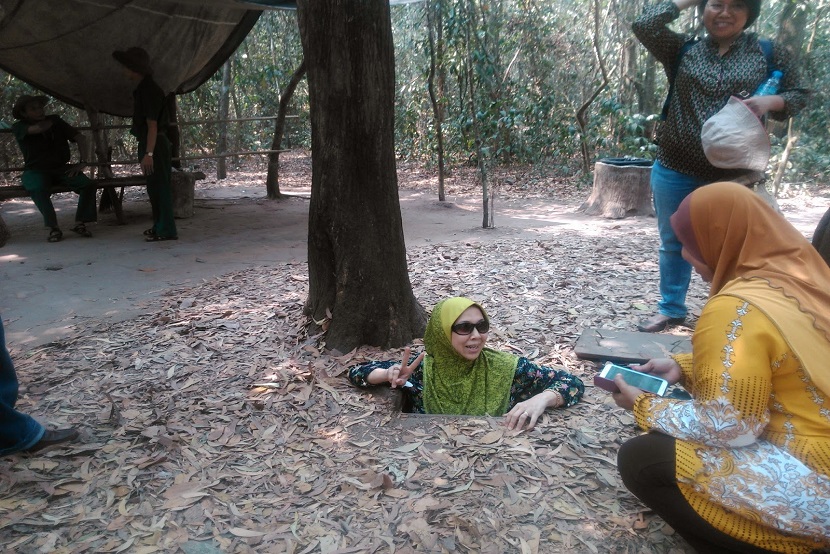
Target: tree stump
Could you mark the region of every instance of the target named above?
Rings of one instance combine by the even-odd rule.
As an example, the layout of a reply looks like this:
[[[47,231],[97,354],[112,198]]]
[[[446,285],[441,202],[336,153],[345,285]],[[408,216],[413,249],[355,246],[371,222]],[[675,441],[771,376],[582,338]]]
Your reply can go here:
[[[4,221],[1,214],[0,216],[0,247],[3,247],[6,243],[9,237],[10,237],[10,233],[7,226]]]
[[[580,206],[579,211],[583,211],[586,215],[601,215],[606,218],[619,219],[629,216],[654,214],[650,185],[651,161],[643,159],[607,158],[595,162],[593,188],[590,197]]]
[[[821,219],[814,233],[812,240],[813,245],[828,265],[830,265],[830,209],[828,209]],[[2,245],[1,240],[0,245]]]
[[[194,216],[195,175],[189,172],[173,170],[171,178],[172,195],[173,203],[174,217],[178,219],[185,219]]]

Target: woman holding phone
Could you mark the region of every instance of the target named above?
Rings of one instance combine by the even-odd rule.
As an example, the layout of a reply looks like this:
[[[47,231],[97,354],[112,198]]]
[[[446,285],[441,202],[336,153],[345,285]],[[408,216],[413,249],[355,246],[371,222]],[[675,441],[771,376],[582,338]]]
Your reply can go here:
[[[410,396],[415,413],[504,416],[509,429],[532,429],[545,409],[572,406],[580,400],[584,391],[583,383],[579,378],[564,371],[534,364],[526,358],[485,347],[491,323],[482,306],[467,298],[455,297],[440,301],[433,309],[424,337],[425,351],[413,358],[407,347],[400,362],[392,361],[374,362],[353,366],[348,375],[351,382],[360,388],[387,383],[393,388],[400,387]]]
[[[617,464],[626,487],[650,507],[701,553],[739,552],[744,553],[776,552],[809,554],[830,547],[830,370],[830,269],[806,239],[750,189],[734,183],[716,183],[696,190],[681,203],[671,222],[685,258],[711,286],[710,297],[702,311],[692,339],[692,353],[651,361],[633,369],[661,376],[671,384],[680,383],[693,395],[691,400],[661,398],[627,385],[619,376],[614,380],[621,392],[613,394],[617,405],[632,410],[639,426],[648,432],[621,445]]]

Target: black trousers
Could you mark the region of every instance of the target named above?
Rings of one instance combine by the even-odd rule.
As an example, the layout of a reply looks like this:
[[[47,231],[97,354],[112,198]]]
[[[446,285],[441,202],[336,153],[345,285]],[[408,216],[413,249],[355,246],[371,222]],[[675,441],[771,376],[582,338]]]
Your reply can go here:
[[[634,495],[655,512],[691,545],[699,554],[763,554],[772,552],[738,540],[718,530],[697,514],[688,503],[677,485],[676,474],[675,438],[659,433],[649,433],[630,440],[623,444],[618,453],[617,464],[624,484]]]

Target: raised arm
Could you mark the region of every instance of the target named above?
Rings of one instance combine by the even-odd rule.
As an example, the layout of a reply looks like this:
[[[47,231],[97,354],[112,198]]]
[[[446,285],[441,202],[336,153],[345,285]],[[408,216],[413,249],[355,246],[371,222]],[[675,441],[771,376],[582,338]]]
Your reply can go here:
[[[685,35],[676,32],[669,28],[669,24],[679,17],[680,11],[688,8],[697,4],[697,0],[678,0],[674,2],[668,1],[649,6],[644,10],[643,14],[636,19],[632,25],[632,29],[636,37],[643,45],[664,67],[667,73],[671,70],[671,66],[676,61],[681,48],[688,39]]]
[[[349,369],[348,378],[354,385],[362,388],[387,383],[393,388],[403,386],[414,373],[420,374],[422,370],[422,362],[426,352],[421,353],[415,357],[411,357],[411,351],[408,346],[404,351],[401,362],[393,360],[370,362],[354,366]]]

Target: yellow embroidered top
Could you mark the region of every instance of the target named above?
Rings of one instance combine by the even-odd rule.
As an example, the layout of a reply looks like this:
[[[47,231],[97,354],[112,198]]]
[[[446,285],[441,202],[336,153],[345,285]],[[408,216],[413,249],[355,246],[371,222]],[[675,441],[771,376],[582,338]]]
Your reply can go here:
[[[830,399],[811,381],[783,334],[760,308],[741,298],[724,294],[711,297],[699,319],[693,339],[693,353],[674,357],[683,370],[681,382],[693,396],[693,400],[678,400],[642,394],[635,403],[634,414],[642,429],[661,431],[676,438],[677,478],[681,491],[697,513],[721,531],[740,540],[768,550],[786,553],[808,553],[814,549],[830,546]],[[812,328],[802,332],[815,334],[816,343],[826,348],[827,338]]]

